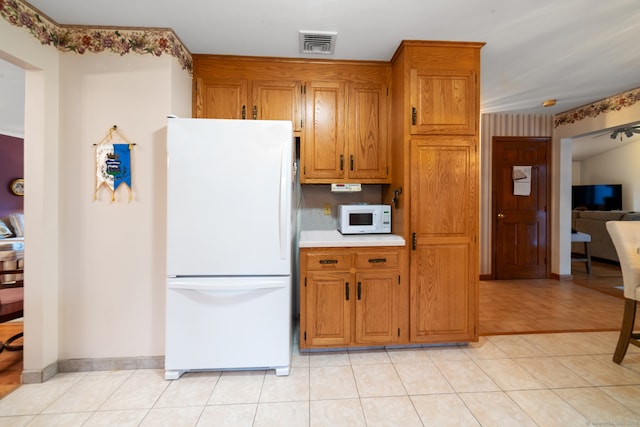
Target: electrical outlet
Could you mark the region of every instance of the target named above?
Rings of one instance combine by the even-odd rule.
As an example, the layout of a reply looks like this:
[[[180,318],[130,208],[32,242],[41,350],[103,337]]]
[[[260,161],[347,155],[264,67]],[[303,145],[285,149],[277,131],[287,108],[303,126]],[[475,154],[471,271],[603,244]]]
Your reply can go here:
[[[330,203],[325,203],[324,206],[324,215],[331,215],[332,211],[332,207]]]

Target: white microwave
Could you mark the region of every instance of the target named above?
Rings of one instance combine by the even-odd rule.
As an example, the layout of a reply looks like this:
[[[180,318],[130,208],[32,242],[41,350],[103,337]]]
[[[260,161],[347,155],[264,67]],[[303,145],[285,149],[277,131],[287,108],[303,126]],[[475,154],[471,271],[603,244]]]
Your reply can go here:
[[[391,233],[391,209],[390,205],[379,205],[354,204],[350,205],[338,205],[338,231],[343,234],[368,234]]]

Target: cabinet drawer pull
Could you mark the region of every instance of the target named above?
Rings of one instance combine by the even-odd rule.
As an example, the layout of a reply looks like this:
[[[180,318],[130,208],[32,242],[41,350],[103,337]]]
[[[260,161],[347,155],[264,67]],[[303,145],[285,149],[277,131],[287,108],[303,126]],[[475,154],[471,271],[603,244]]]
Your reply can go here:
[[[345,290],[346,298],[347,302],[349,299],[349,282],[346,282]]]
[[[417,119],[417,111],[415,107],[412,107],[411,115],[412,119],[412,125],[416,125]]]
[[[338,263],[338,260],[334,259],[323,259],[318,262],[323,265],[336,264]]]
[[[357,299],[360,300],[361,300],[361,291],[362,293],[361,286],[361,282],[358,282],[357,285]]]
[[[247,106],[243,105],[241,111],[241,116],[243,120],[246,119],[246,107]]]
[[[354,156],[352,155],[350,155],[350,170],[353,171],[354,169]]]
[[[386,263],[387,261],[387,259],[385,258],[373,258],[368,260],[369,263]]]
[[[344,170],[344,156],[342,153],[339,158],[340,169],[341,171]]]
[[[253,106],[253,119],[256,120],[257,120],[257,114],[258,110],[257,106]]]

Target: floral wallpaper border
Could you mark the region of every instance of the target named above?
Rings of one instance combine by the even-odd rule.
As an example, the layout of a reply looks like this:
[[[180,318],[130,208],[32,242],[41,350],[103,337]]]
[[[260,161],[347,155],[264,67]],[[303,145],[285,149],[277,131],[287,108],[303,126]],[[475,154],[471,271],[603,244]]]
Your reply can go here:
[[[25,28],[44,45],[51,45],[63,52],[74,52],[80,54],[89,53],[110,52],[122,55],[131,53],[159,55],[166,54],[173,56],[178,60],[182,67],[192,73],[193,64],[191,55],[172,29],[156,28],[92,27],[58,24],[29,4],[21,0],[0,0],[0,16],[12,25]]]
[[[613,111],[618,111],[623,108],[631,106],[640,101],[640,88],[619,94],[591,104],[559,114],[555,116],[555,127],[565,124],[574,123],[588,117],[594,118],[600,114]]]

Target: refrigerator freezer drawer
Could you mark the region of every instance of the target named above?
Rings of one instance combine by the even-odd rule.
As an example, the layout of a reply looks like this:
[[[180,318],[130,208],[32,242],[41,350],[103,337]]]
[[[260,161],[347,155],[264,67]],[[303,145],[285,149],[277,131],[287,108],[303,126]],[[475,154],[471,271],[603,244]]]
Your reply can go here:
[[[287,375],[289,371],[291,348],[291,278],[284,277],[212,278],[169,279],[167,289],[167,309],[165,371],[165,379],[177,379],[184,371],[197,370],[260,369],[275,369],[277,375]]]

